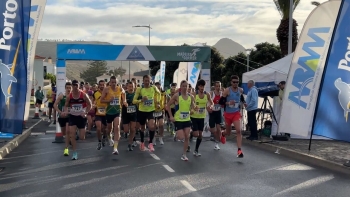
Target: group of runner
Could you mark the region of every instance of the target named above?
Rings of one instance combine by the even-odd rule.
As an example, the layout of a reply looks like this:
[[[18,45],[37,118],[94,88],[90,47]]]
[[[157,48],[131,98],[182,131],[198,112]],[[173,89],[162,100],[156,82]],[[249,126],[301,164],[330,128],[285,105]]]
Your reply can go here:
[[[69,146],[72,146],[73,153],[72,160],[78,160],[76,137],[76,131],[79,130],[79,139],[84,140],[86,131],[87,117],[89,113],[94,112],[94,119],[96,127],[98,141],[97,150],[100,150],[108,144],[113,147],[112,154],[119,155],[118,147],[120,138],[120,122],[123,127],[124,132],[129,133],[128,138],[128,150],[133,152],[133,148],[137,146],[135,135],[137,130],[140,135],[140,142],[139,144],[141,152],[145,150],[145,131],[147,126],[149,135],[147,147],[152,153],[156,144],[156,132],[157,130],[160,144],[163,145],[164,124],[165,119],[175,125],[176,138],[184,141],[183,151],[181,159],[187,161],[188,159],[186,154],[191,151],[189,142],[192,137],[196,137],[196,144],[193,153],[194,156],[201,156],[199,149],[203,136],[202,134],[205,126],[205,119],[208,112],[210,131],[213,133],[215,140],[214,150],[220,150],[219,142],[225,144],[226,140],[225,136],[230,135],[232,123],[234,125],[237,135],[237,157],[242,158],[243,154],[241,147],[242,143],[241,126],[240,101],[243,90],[238,87],[239,78],[236,76],[231,76],[231,86],[222,91],[220,82],[215,82],[215,89],[211,92],[207,92],[203,89],[207,83],[203,80],[198,80],[195,92],[189,86],[188,82],[184,80],[180,84],[180,88],[172,87],[167,91],[162,90],[159,81],[152,85],[150,76],[146,75],[143,78],[143,87],[136,87],[135,81],[128,82],[124,88],[118,84],[115,76],[112,76],[107,84],[102,80],[98,82],[98,86],[96,92],[85,94],[79,87],[79,82],[74,80],[65,84],[65,94],[59,95],[54,105],[54,107],[58,114],[58,119],[62,132],[65,136],[65,144],[64,155],[69,157]],[[224,113],[226,130],[222,133],[222,108],[225,108]]]

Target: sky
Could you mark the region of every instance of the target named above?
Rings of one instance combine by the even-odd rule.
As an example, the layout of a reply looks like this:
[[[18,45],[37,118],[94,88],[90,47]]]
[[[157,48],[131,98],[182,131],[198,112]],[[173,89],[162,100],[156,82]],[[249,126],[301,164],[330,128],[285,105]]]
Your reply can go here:
[[[267,42],[278,44],[276,37],[276,30],[280,22],[281,16],[277,10],[273,0],[48,0],[39,37],[41,39],[58,39],[100,41],[108,42],[118,45],[148,45],[149,37],[147,28],[134,28],[131,26],[140,25],[151,25],[151,45],[166,45],[175,46],[183,44],[207,43],[207,45],[213,45],[222,38],[229,38],[247,48],[253,48],[256,43]],[[301,0],[301,2],[295,11],[293,16],[297,21],[299,25],[299,34],[307,17],[315,7],[310,4],[311,0]],[[318,2],[323,2],[326,0],[321,0]]]

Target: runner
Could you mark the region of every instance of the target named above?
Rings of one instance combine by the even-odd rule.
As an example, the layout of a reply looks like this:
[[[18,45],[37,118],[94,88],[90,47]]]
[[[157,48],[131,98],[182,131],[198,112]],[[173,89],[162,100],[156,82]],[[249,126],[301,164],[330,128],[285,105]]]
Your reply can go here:
[[[165,113],[166,113],[167,121],[167,129],[171,134],[172,135],[176,134],[174,132],[174,130],[175,128],[173,124],[174,124],[174,123],[170,121],[170,117],[169,115],[168,108]],[[171,98],[175,95],[176,91],[175,87],[170,89],[170,93],[171,94],[167,95],[167,103],[169,102]],[[170,105],[170,110],[172,114],[173,118],[175,115],[175,104],[171,104],[173,105]]]
[[[216,81],[215,84],[215,88],[213,92],[211,93],[214,105],[213,110],[210,114],[209,112],[209,124],[211,133],[213,133],[215,141],[214,151],[215,150],[220,150],[220,148],[218,144],[220,140],[221,134],[221,127],[222,119],[221,106],[219,103],[220,99],[222,95],[221,87],[221,83],[220,81]]]
[[[132,147],[136,147],[137,145],[135,135],[136,129],[137,113],[137,106],[132,103],[135,94],[134,89],[134,83],[132,82],[127,82],[127,91],[125,94],[126,99],[128,106],[123,106],[122,113],[123,124],[124,130],[125,133],[129,132],[129,140],[128,149],[129,151],[133,151]]]
[[[78,155],[76,151],[76,146],[77,146],[75,136],[77,128],[79,129],[80,139],[85,139],[85,135],[86,117],[91,107],[91,102],[87,95],[83,92],[84,91],[79,90],[79,84],[77,80],[73,80],[72,83],[72,91],[66,99],[65,108],[65,112],[68,113],[68,107],[70,108],[69,125],[69,134],[71,142],[73,149],[73,155],[72,160],[76,160],[78,159]]]
[[[198,109],[198,107],[196,107],[194,102],[195,100],[193,96],[187,92],[188,87],[188,83],[185,80],[180,83],[180,87],[181,91],[173,96],[167,104],[167,108],[170,119],[173,122],[175,122],[175,125],[176,135],[178,139],[184,139],[183,153],[181,157],[181,160],[185,161],[189,161],[186,155],[186,153],[188,150],[189,144],[189,140],[191,125],[191,120],[190,115],[191,109]],[[175,104],[176,111],[174,117],[171,110],[171,105],[172,105]]]
[[[66,102],[66,98],[69,97],[70,94],[72,90],[72,84],[69,82],[68,81],[65,85],[65,94],[60,94],[56,100],[54,104],[54,109],[57,111],[58,115],[58,120],[63,136],[65,136],[65,143],[64,156],[69,156],[69,148],[68,150],[70,139],[68,129],[69,129],[68,125],[69,121],[69,114],[64,112],[64,107]]]
[[[87,125],[87,131],[86,129],[87,134],[91,134],[91,130],[93,126],[94,122],[94,119],[96,111],[96,107],[94,102],[92,102],[92,106],[89,112],[88,111],[87,120],[88,124],[87,122],[88,127]],[[88,94],[90,100],[92,101],[94,100],[93,96],[94,92],[91,90],[89,90],[87,94]]]
[[[153,114],[156,108],[160,108],[159,97],[160,99],[160,93],[156,86],[150,86],[150,81],[151,77],[149,75],[145,75],[144,77],[143,75],[143,81],[144,87],[140,88],[137,89],[134,97],[133,102],[135,104],[139,104],[139,110],[137,116],[138,122],[140,123],[141,129],[140,135],[141,139],[140,148],[143,152],[144,148],[144,132],[146,128],[146,122],[148,119],[149,139],[149,143],[148,147],[150,151],[154,151],[153,142],[153,141],[155,134],[155,123],[154,114]],[[139,99],[139,96],[142,96],[142,99]]]
[[[198,110],[192,110],[191,116],[192,126],[192,136],[197,137],[195,149],[196,150],[192,153],[196,156],[200,156],[202,155],[198,152],[202,139],[202,135],[205,123],[206,113],[207,110],[210,114],[212,112],[213,104],[213,102],[209,93],[203,90],[206,84],[207,83],[203,80],[201,79],[197,82],[197,86],[198,90],[197,91],[193,93],[193,95],[195,99],[196,106],[198,106]]]
[[[161,84],[158,82],[156,82],[155,85],[161,92],[160,101],[160,108],[157,108],[154,113],[154,116],[156,120],[156,129],[158,126],[158,129],[159,141],[161,145],[164,145],[163,137],[164,133],[164,108],[166,105],[166,94],[161,88]],[[154,145],[156,145],[156,136],[154,139]]]
[[[95,105],[96,105],[96,113],[95,120],[97,135],[98,139],[98,143],[97,150],[100,150],[105,146],[107,134],[106,136],[106,129],[107,125],[106,118],[106,109],[107,105],[106,103],[102,103],[101,100],[102,93],[105,87],[105,82],[104,80],[100,80],[98,85],[98,89],[94,94],[93,96]],[[113,146],[113,144],[110,140],[111,144],[109,145]],[[102,139],[102,135],[103,133],[103,137]]]
[[[244,157],[243,153],[241,149],[242,143],[241,124],[240,103],[241,94],[243,93],[243,89],[239,88],[238,89],[239,77],[235,75],[234,75],[232,76],[231,77],[231,87],[226,88],[223,93],[223,95],[220,99],[220,103],[221,105],[225,105],[225,109],[224,116],[225,120],[226,132],[223,132],[221,138],[222,143],[225,143],[226,141],[225,135],[230,135],[231,133],[231,125],[233,124],[235,128],[237,135],[237,148],[238,146],[237,156],[238,158],[242,158]]]
[[[120,104],[122,100],[123,105],[127,106],[127,104],[125,98],[125,93],[121,86],[117,85],[117,81],[115,76],[111,76],[109,83],[110,87],[108,87],[104,88],[101,98],[101,102],[106,103],[108,103],[106,110],[107,131],[108,131],[107,135],[109,136],[112,131],[112,124],[113,122],[114,138],[114,143],[113,141],[114,146],[112,154],[116,154],[117,155],[119,154],[118,150],[118,146],[120,137],[120,108],[121,110]],[[112,140],[113,139],[110,139],[110,144]]]

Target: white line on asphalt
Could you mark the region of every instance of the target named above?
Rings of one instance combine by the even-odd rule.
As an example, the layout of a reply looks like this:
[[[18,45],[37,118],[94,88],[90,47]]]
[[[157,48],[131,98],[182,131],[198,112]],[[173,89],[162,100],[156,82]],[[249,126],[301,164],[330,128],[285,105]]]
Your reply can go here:
[[[309,180],[299,184],[291,187],[287,189],[277,193],[272,196],[284,196],[288,193],[297,191],[303,189],[309,188],[323,183],[333,179],[334,177],[333,175],[329,175],[327,176],[322,176],[312,179]]]
[[[193,191],[197,191],[190,183],[185,180],[182,180],[180,181],[188,190]]]
[[[149,154],[156,160],[160,160],[160,159],[157,155],[153,154]]]
[[[171,172],[175,172],[171,167],[167,165],[163,165],[163,166],[167,171]]]

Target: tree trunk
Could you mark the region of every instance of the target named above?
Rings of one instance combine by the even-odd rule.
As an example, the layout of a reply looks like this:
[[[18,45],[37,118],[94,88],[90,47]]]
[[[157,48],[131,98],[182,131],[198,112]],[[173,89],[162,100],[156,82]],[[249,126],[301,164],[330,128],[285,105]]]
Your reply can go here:
[[[281,20],[281,22],[277,30],[277,38],[280,44],[281,51],[283,56],[289,55],[288,54],[288,46],[289,28],[289,18]],[[295,19],[293,19],[293,25],[292,32],[293,32],[292,39],[292,52],[294,52],[296,47],[298,38],[298,34],[297,27],[298,25]]]

